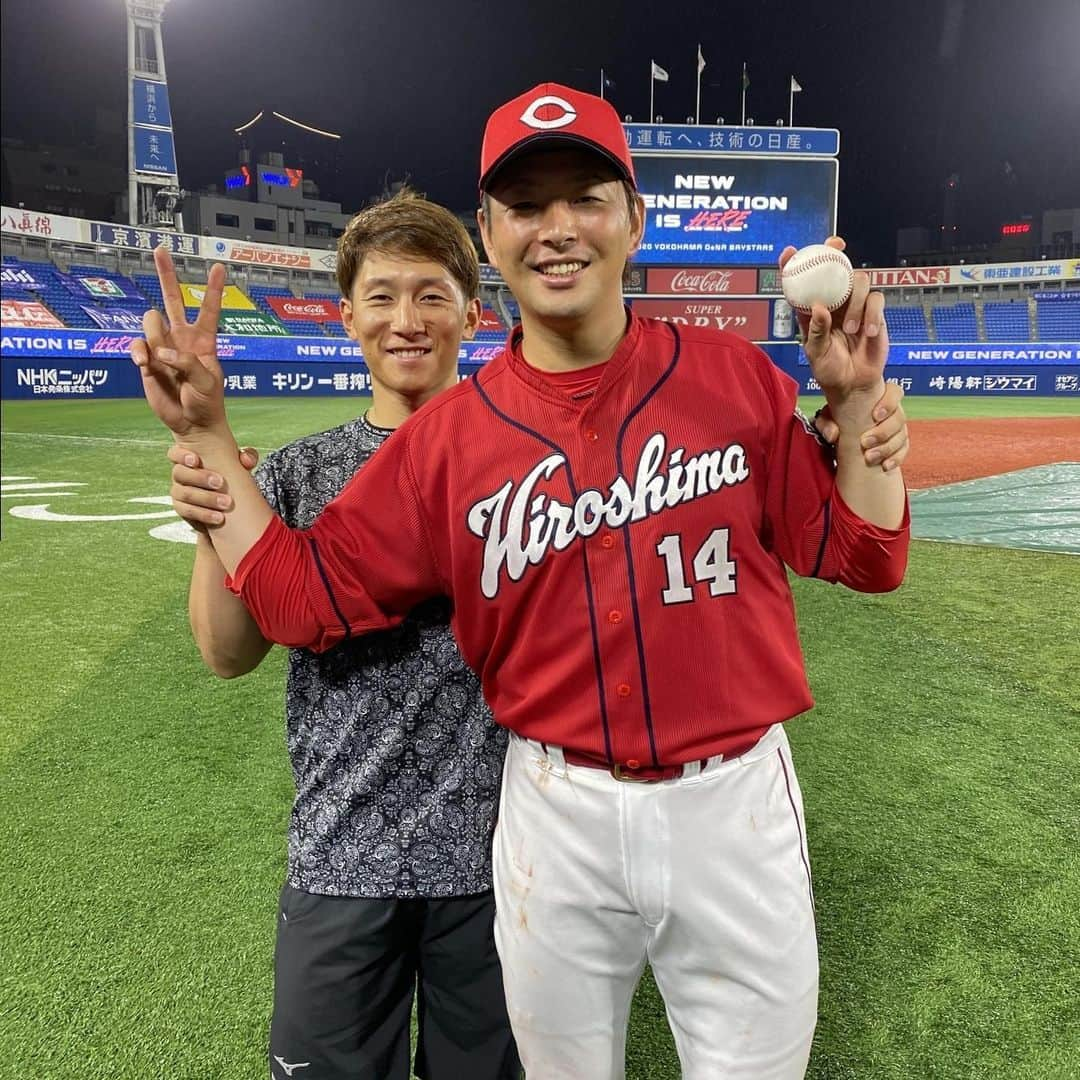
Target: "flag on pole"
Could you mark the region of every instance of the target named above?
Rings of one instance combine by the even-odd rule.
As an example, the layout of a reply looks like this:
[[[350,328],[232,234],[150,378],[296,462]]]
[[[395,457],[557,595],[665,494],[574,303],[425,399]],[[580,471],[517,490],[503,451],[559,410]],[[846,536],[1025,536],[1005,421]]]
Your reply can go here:
[[[667,71],[659,66],[653,59],[651,65],[650,92],[649,123],[654,123],[656,118],[654,101],[655,81],[667,82],[669,78]]]
[[[701,75],[706,65],[703,55],[700,43],[699,42],[697,53],[697,70],[696,93],[695,118],[695,124],[700,124]]]
[[[741,84],[743,92],[747,90],[750,84],[750,81],[748,76],[746,63],[744,61],[742,75],[742,84]]]
[[[793,74],[790,79],[789,108],[789,114],[788,127],[794,126],[793,125],[794,95],[803,89]]]

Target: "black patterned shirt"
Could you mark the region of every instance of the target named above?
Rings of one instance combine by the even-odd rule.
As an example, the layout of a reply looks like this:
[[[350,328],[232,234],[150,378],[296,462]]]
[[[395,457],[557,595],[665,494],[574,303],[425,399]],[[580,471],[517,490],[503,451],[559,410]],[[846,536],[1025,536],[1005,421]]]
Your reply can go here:
[[[491,887],[490,850],[508,732],[495,725],[483,700],[479,681],[465,664],[449,629],[450,601],[440,598],[420,604],[399,627],[350,640],[321,655],[300,649],[289,650],[286,702],[287,741],[297,790],[288,836],[288,882],[295,888],[319,894],[381,898],[447,897],[481,892]],[[254,474],[264,495],[288,526],[305,528],[390,435],[362,417],[332,430],[298,440],[267,456]],[[369,513],[394,513],[392,505],[372,505]]]

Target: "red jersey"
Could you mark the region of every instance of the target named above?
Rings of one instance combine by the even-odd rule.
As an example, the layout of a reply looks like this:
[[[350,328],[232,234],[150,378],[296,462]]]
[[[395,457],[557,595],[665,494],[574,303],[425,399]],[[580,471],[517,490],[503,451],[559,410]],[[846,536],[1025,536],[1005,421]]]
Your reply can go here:
[[[904,576],[909,540],[908,511],[898,531],[879,528],[854,515],[836,492],[834,459],[796,408],[796,384],[753,345],[731,334],[631,317],[627,334],[605,367],[595,394],[576,400],[523,361],[519,329],[498,358],[410,418],[307,531],[289,530],[276,518],[242,561],[230,586],[243,597],[265,636],[285,644],[323,650],[351,635],[389,626],[430,595],[447,593],[454,602],[454,629],[464,657],[479,675],[497,721],[522,735],[611,762],[674,765],[711,756],[812,706],[785,568],[868,592],[894,589]]]

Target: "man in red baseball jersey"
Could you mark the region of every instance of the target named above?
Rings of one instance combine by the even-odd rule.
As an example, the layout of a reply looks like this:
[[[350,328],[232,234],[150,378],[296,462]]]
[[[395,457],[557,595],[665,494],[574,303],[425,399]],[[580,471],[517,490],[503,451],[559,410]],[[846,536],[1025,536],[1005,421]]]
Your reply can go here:
[[[887,344],[882,299],[858,273],[852,298],[834,321],[820,304],[804,324],[807,354],[840,431],[835,460],[796,409],[796,385],[752,345],[733,335],[636,318],[622,305],[621,276],[643,233],[643,213],[621,124],[609,104],[565,87],[547,83],[499,108],[488,121],[480,165],[485,247],[519,301],[522,319],[501,355],[408,420],[308,531],[289,530],[270,511],[238,461],[214,360],[137,347],[149,400],[179,440],[224,477],[235,506],[213,536],[215,549],[266,637],[317,649],[397,622],[418,602],[437,593],[453,597],[455,634],[499,722],[512,729],[494,855],[498,940],[512,1025],[527,1073],[539,1077],[620,1078],[629,1001],[647,960],[663,993],[685,1077],[795,1078],[804,1074],[816,1016],[817,962],[811,886],[800,795],[781,722],[811,707],[785,568],[868,592],[896,588],[904,574],[909,536],[905,491],[899,471],[868,466],[858,445],[882,390]],[[376,497],[392,512],[361,512]]]

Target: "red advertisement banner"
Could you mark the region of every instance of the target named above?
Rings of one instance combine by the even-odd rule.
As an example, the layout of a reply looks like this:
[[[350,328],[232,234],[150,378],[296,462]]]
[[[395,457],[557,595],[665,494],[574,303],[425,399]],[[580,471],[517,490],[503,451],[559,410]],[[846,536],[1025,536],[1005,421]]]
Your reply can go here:
[[[326,299],[294,299],[270,296],[266,299],[278,316],[282,319],[317,322],[339,322],[340,316],[338,305]]]
[[[64,324],[41,303],[3,300],[0,310],[0,323],[5,326],[44,328],[64,328]]]
[[[750,340],[760,341],[769,339],[769,300],[727,300],[719,301],[707,299],[686,300],[676,299],[640,299],[633,301],[632,306],[636,314],[694,327],[705,327],[730,331]]]
[[[650,294],[695,295],[753,295],[757,293],[757,275],[754,269],[663,268],[652,268],[647,271],[646,292]]]
[[[496,313],[491,308],[485,307],[482,310],[480,323],[477,328],[479,331],[492,332],[502,332],[506,329]]]
[[[888,286],[929,286],[944,285],[950,283],[950,269],[946,267],[911,267],[913,268],[869,269],[871,288],[878,288]]]

